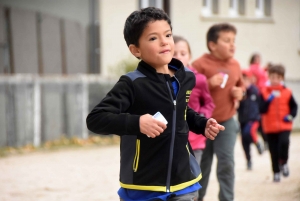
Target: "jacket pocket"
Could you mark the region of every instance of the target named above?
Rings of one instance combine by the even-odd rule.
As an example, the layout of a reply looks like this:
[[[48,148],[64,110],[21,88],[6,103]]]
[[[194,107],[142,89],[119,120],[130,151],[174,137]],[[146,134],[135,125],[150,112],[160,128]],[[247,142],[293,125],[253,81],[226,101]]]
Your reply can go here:
[[[133,165],[133,171],[136,172],[137,172],[138,168],[140,153],[140,141],[138,138],[136,141],[136,149]]]
[[[196,159],[193,155],[194,154],[191,154],[189,149],[188,146],[188,144],[186,147],[189,154],[189,160],[191,173],[196,177],[198,177],[201,173],[200,165],[198,163]]]

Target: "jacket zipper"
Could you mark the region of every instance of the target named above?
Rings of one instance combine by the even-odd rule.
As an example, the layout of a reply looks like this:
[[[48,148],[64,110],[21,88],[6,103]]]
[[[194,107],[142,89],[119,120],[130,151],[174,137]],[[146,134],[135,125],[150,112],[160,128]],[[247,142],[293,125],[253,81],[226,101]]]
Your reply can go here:
[[[171,172],[173,157],[174,142],[175,138],[176,120],[176,102],[177,96],[179,92],[180,88],[180,84],[175,76],[174,77],[178,83],[179,88],[178,89],[177,95],[175,97],[175,101],[173,98],[170,86],[167,80],[166,82],[167,86],[170,96],[171,100],[173,103],[173,111],[172,128],[172,133],[170,146],[170,150],[168,166],[167,178],[166,185],[166,192],[170,192],[170,188]]]

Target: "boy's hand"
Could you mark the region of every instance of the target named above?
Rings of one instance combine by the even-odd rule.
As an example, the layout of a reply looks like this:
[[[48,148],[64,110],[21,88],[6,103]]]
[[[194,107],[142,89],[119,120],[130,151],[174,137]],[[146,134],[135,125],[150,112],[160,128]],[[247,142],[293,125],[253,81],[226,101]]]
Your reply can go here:
[[[223,76],[224,78],[223,74],[219,73],[212,76],[212,77],[208,79],[209,85],[212,87],[216,87],[221,85],[223,81]]]
[[[210,139],[213,140],[214,140],[217,135],[219,132],[220,131],[224,131],[225,129],[225,127],[219,124],[218,124],[216,120],[212,118],[211,118],[209,119],[208,119],[205,130],[205,136]]]
[[[140,127],[140,132],[148,136],[148,137],[155,138],[155,137],[160,135],[167,127],[166,124],[165,124],[160,121],[155,119],[149,114],[145,114],[140,117],[139,125]]]
[[[267,102],[271,102],[275,97],[275,96],[272,92],[271,96],[270,94],[268,98],[267,97]]]
[[[283,122],[291,122],[293,120],[293,116],[289,114],[290,115],[286,115],[283,120],[285,121]]]
[[[231,90],[231,93],[233,97],[234,98],[240,101],[241,100],[243,99],[243,89],[241,87],[233,86]]]

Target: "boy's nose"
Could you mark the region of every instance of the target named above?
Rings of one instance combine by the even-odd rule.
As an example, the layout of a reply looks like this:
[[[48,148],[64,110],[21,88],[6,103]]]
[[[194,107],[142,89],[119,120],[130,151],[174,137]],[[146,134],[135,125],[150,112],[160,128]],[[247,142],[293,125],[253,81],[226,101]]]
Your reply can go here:
[[[162,40],[161,38],[161,45],[164,46],[168,44],[168,41],[167,40],[163,38]]]

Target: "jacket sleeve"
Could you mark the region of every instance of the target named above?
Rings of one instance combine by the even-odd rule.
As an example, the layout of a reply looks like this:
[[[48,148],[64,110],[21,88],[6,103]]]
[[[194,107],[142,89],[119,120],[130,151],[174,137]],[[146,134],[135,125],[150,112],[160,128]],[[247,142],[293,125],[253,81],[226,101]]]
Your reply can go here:
[[[297,114],[298,106],[293,96],[292,94],[289,102],[290,111],[290,115],[294,116],[292,117],[295,118]]]
[[[215,105],[209,91],[206,77],[204,75],[201,81],[200,79],[201,88],[199,89],[201,90],[200,103],[199,103],[201,106],[199,112],[200,114],[204,114],[206,116],[204,117],[210,118],[215,107]]]
[[[267,113],[270,103],[269,101],[264,100],[263,96],[261,94],[259,97],[259,110],[261,114]]]
[[[260,94],[257,88],[255,88],[254,93],[256,97],[256,99],[254,103],[256,108],[258,109],[254,111],[256,111],[254,115],[254,120],[260,121],[259,120],[261,119],[260,110]]]
[[[205,117],[200,116],[199,114],[189,107],[187,107],[187,111],[186,116],[187,123],[189,127],[189,130],[197,134],[202,134],[204,136],[206,124],[208,119]]]
[[[99,134],[106,134],[129,135],[136,135],[139,131],[139,115],[132,115],[126,112],[131,105],[134,100],[134,92],[131,79],[123,75],[111,90],[104,98],[88,115],[86,119],[87,127],[92,132]]]

